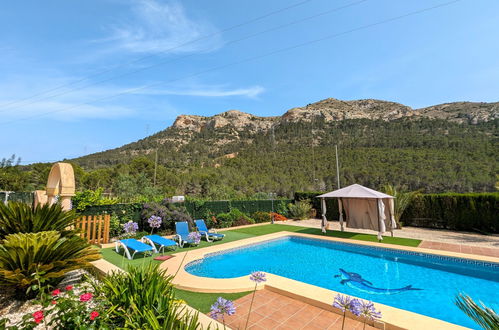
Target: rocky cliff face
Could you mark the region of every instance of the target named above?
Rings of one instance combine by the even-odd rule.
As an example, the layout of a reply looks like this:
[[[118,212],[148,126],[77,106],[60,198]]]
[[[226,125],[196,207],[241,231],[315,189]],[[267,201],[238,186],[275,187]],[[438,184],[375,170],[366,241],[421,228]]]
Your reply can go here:
[[[324,100],[304,106],[290,109],[280,117],[259,117],[236,110],[232,110],[208,117],[189,115],[182,115],[177,118],[172,127],[193,132],[200,132],[204,129],[216,129],[226,127],[230,127],[238,131],[245,130],[252,133],[260,131],[266,131],[274,125],[289,122],[310,121],[319,118],[327,122],[351,119],[363,119],[391,121],[405,117],[437,119],[449,120],[454,122],[475,124],[492,120],[499,118],[499,103],[485,103],[459,102],[437,105],[419,109],[415,109],[398,103],[372,99],[345,101],[329,98]]]
[[[229,126],[238,130],[247,130],[252,132],[256,132],[269,129],[278,119],[280,117],[260,117],[256,116],[236,110],[230,110],[211,117],[207,117],[190,115],[182,115],[177,117],[172,127],[180,129],[185,129],[200,133],[204,129],[216,129]]]

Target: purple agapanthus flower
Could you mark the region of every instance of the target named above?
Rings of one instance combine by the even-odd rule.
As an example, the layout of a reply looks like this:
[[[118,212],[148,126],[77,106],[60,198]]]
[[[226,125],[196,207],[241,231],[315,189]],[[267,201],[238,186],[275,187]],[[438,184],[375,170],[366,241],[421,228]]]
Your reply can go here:
[[[199,243],[201,239],[201,234],[197,232],[191,232],[190,234],[189,232],[188,238],[194,242],[195,244],[199,244]]]
[[[250,276],[250,280],[256,283],[261,283],[266,281],[266,275],[264,272],[258,271],[254,271],[256,272],[252,272]]]
[[[162,218],[158,216],[152,215],[148,220],[149,226],[152,228],[160,228],[160,227],[162,223]]]
[[[360,311],[360,315],[364,316],[365,318],[369,320],[373,320],[376,318],[378,319],[382,317],[382,316],[381,312],[376,310],[372,301],[363,301],[363,299],[360,303],[359,309]]]
[[[236,308],[233,302],[229,300],[219,297],[213,305],[211,306],[210,317],[217,319],[220,317],[224,318],[224,315],[234,315],[236,312]]]
[[[335,298],[333,303],[333,307],[339,308],[342,312],[350,311],[353,315],[359,316],[360,314],[361,302],[357,299],[355,299],[349,296],[345,295],[338,294]]]
[[[130,221],[123,225],[124,231],[129,234],[135,233],[138,229],[138,224],[136,222]]]

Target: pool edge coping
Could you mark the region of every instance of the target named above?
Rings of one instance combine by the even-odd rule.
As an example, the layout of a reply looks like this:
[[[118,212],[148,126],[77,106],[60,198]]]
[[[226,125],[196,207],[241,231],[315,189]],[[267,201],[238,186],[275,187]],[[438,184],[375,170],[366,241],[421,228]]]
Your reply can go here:
[[[191,262],[201,259],[210,254],[259,243],[278,238],[293,236],[373,247],[377,247],[455,258],[486,262],[499,263],[499,258],[446,251],[365,241],[284,231],[257,236],[226,243],[174,254],[175,258],[170,259],[160,264],[160,268],[165,270],[169,275],[176,275],[172,282],[177,288],[197,292],[225,292],[230,293],[254,290],[254,284],[249,281],[247,275],[235,278],[221,279],[201,277],[190,274],[185,270],[185,266]],[[267,288],[331,311],[338,313],[340,312],[331,306],[334,296],[338,292],[276,275],[268,273],[268,282],[259,285],[257,289]],[[464,327],[420,314],[389,306],[380,303],[376,303],[384,315],[382,321],[386,325],[386,329],[426,329],[437,326],[441,329],[467,329]]]

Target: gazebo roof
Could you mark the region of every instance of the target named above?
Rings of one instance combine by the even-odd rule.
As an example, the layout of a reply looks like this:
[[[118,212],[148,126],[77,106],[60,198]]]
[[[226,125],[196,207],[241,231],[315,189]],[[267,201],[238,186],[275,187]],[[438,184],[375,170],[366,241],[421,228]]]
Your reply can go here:
[[[363,186],[358,184],[352,184],[352,185],[324,194],[318,196],[316,197],[323,198],[370,198],[374,199],[387,198],[394,198],[393,196],[385,194]]]

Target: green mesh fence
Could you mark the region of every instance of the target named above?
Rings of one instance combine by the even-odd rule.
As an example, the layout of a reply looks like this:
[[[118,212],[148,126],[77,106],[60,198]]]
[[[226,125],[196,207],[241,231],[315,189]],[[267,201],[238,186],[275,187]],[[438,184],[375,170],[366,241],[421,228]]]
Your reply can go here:
[[[7,198],[7,201],[24,202],[24,203],[33,204],[34,200],[34,196],[32,192],[9,192],[1,191],[0,194],[0,202],[5,202]]]

